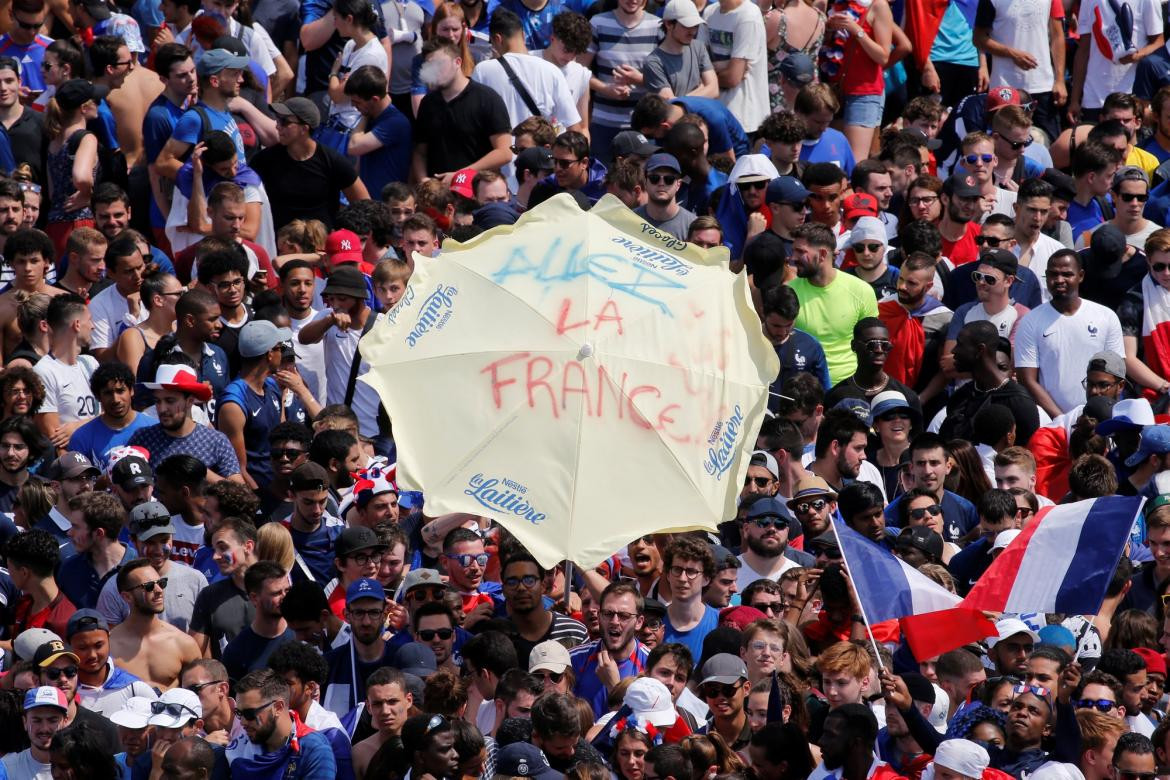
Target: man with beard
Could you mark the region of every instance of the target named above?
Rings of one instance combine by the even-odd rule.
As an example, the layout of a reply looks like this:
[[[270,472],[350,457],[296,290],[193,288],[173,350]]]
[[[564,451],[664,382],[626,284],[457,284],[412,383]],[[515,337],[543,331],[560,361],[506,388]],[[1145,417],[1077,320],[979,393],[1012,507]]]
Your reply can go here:
[[[47,531],[56,537],[61,546],[63,557],[69,557],[75,552],[70,545],[68,534],[71,526],[69,519],[69,502],[76,496],[93,490],[96,481],[101,473],[84,454],[73,451],[67,451],[49,465],[41,476],[49,481],[56,493],[58,499],[47,515],[36,521],[32,527]]]
[[[876,297],[880,300],[896,292],[896,282],[899,271],[888,263],[887,258],[888,241],[885,229],[878,218],[870,216],[860,216],[850,230],[849,241],[856,264],[846,270],[869,284],[873,289]]]
[[[221,432],[197,423],[190,415],[196,401],[207,402],[212,398],[212,387],[198,380],[195,369],[181,356],[170,356],[166,360],[184,362],[165,362],[158,366],[153,382],[142,383],[142,387],[154,393],[159,423],[136,431],[131,437],[130,446],[144,447],[149,453],[152,465],[161,463],[173,454],[187,454],[197,458],[207,466],[207,480],[228,479],[243,482],[237,457],[228,438]]]
[[[423,63],[420,77],[430,90],[418,106],[412,167],[414,176],[418,181],[434,175],[448,185],[455,172],[468,168],[479,170],[496,169],[510,162],[511,125],[504,100],[492,89],[469,79],[463,72],[461,53],[455,45],[436,37],[425,43],[422,51]],[[453,133],[450,128],[461,128],[463,132]]]
[[[805,205],[810,193],[798,179],[792,176],[781,176],[768,183],[764,198],[764,202],[771,212],[771,222],[769,227],[748,241],[743,251],[743,259],[753,290],[765,291],[782,284],[788,275],[788,258],[793,244],[792,231],[805,222]]]
[[[839,493],[843,487],[859,478],[861,465],[866,459],[865,451],[868,440],[868,426],[852,412],[844,409],[833,409],[825,414],[818,429],[814,452],[814,459],[809,465],[809,471],[821,478],[835,491]]]
[[[984,224],[980,238],[994,240],[998,245],[983,252],[971,277],[976,299],[957,306],[948,329],[942,352],[942,359],[945,373],[954,378],[955,370],[946,363],[952,356],[959,329],[967,323],[983,320],[996,324],[999,336],[1010,339],[1014,337],[1019,320],[1030,311],[1028,307],[1013,300],[1013,288],[1020,272],[1019,261],[1006,240],[1000,240],[1009,229],[998,222],[1004,217],[997,217],[995,224],[990,220]]]
[[[820,476],[811,475],[801,479],[796,485],[793,497],[786,503],[801,526],[806,543],[827,532],[831,518],[835,512],[837,495]]]
[[[419,606],[412,618],[412,634],[414,641],[430,648],[433,652],[438,667],[444,667],[458,673],[459,669],[454,653],[456,618],[451,609],[444,603],[430,603]],[[407,665],[399,660],[398,665],[404,669]]]
[[[1120,321],[1114,311],[1092,301],[1081,299],[1080,288],[1084,275],[1081,255],[1071,250],[1063,250],[1050,257],[1045,274],[1051,300],[1030,312],[1020,322],[1017,333],[1015,362],[1021,384],[1050,416],[1056,417],[1080,404],[1084,397],[1084,368],[1094,354],[1103,350],[1125,355]]]
[[[106,580],[113,577],[124,564],[135,557],[131,550],[117,540],[126,520],[125,512],[117,499],[106,493],[89,492],[80,494],[70,501],[70,539],[78,554],[65,561],[58,570],[57,579],[62,590],[78,608],[95,608],[101,588]]]
[[[922,413],[921,403],[914,391],[884,371],[893,346],[889,331],[884,323],[876,317],[868,317],[859,321],[854,327],[850,347],[856,357],[857,367],[853,374],[837,384],[827,393],[824,401],[825,407],[831,409],[844,399],[857,398],[869,402],[882,391],[892,390],[900,392],[918,413]]]
[[[980,233],[980,219],[982,215],[982,187],[973,174],[962,172],[950,177],[944,184],[941,196],[943,209],[938,228],[943,240],[942,252],[956,267],[977,259],[979,251],[974,238]]]
[[[68,294],[55,297],[50,303],[46,317],[52,336],[50,352],[41,359],[34,368],[45,387],[45,397],[34,417],[41,431],[59,448],[64,448],[75,430],[97,415],[97,399],[90,389],[90,379],[99,364],[94,357],[84,353],[89,346],[95,325],[89,308],[79,296]]]
[[[23,226],[24,209],[23,204],[24,196],[19,183],[12,180],[4,180],[0,185],[0,252],[2,252],[5,242]],[[0,273],[0,280],[8,281],[3,277],[11,277],[13,272],[10,268],[6,267]],[[0,75],[3,74],[2,60],[0,60]]]
[[[267,659],[281,643],[295,639],[295,634],[289,628],[279,608],[289,589],[288,575],[279,564],[266,560],[257,562],[246,571],[244,579],[245,590],[253,607],[253,616],[250,624],[232,639],[224,649],[221,658],[231,679],[238,679],[248,672],[267,666]]]
[[[107,465],[106,455],[112,448],[126,445],[135,431],[150,425],[152,421],[144,415],[140,415],[132,406],[134,375],[126,365],[118,362],[99,365],[90,378],[90,391],[97,399],[100,415],[77,428],[70,437],[68,446],[69,450],[87,457],[90,462],[101,468]]]
[[[345,616],[352,630],[348,641],[324,654],[329,667],[329,675],[322,697],[322,705],[339,717],[344,717],[366,698],[366,680],[377,668],[393,664],[394,651],[382,637],[387,614],[386,593],[375,579],[360,579],[347,589]]]
[[[919,391],[922,402],[941,391],[945,385],[945,379],[938,370],[939,355],[954,313],[929,293],[935,278],[935,258],[923,252],[911,252],[903,262],[897,282],[897,296],[878,305],[878,316],[888,330],[889,349],[883,368],[886,373],[904,385]]]
[[[296,356],[297,368],[313,396],[317,399],[323,400],[327,398],[325,379],[325,365],[324,342],[305,344],[296,337],[300,330],[319,314],[312,304],[316,290],[316,277],[313,266],[306,260],[294,259],[281,266],[279,270],[281,302],[288,314],[293,335],[293,344]]]
[[[970,375],[973,381],[964,384],[947,400],[947,415],[940,428],[940,434],[945,439],[961,438],[974,439],[973,421],[976,413],[988,403],[1006,406],[1012,413],[1016,427],[1016,443],[1024,447],[1039,426],[1039,416],[1036,403],[1026,389],[997,366],[995,353],[999,338],[998,329],[992,321],[976,320],[964,325],[958,332],[953,355],[957,372]]]
[[[141,289],[145,274],[146,262],[136,240],[131,235],[122,235],[110,242],[105,255],[106,275],[115,282],[92,298],[89,305],[93,315],[93,348],[98,358],[104,358],[108,351],[112,354],[114,344],[122,330],[138,325],[149,316],[149,312],[141,301]]]
[[[818,340],[824,348],[829,367],[830,380],[835,383],[842,381],[856,370],[856,358],[850,348],[854,326],[861,318],[878,316],[878,307],[872,288],[859,278],[839,272],[834,265],[836,238],[833,231],[821,224],[807,223],[792,229],[793,245],[789,260],[796,270],[797,278],[790,283],[800,302],[800,310],[794,325]]]
[[[98,611],[86,609],[77,612],[70,618],[66,632],[66,640],[78,661],[78,696],[81,706],[108,717],[124,708],[129,699],[136,696],[154,700],[157,695],[151,687],[115,664],[110,654],[109,638],[110,626]]]
[[[667,609],[664,639],[668,642],[678,642],[686,645],[696,657],[701,657],[705,636],[718,625],[718,611],[702,602],[702,593],[714,576],[715,563],[709,544],[693,536],[677,535],[667,546],[663,554],[664,564],[671,588],[671,601]],[[615,629],[607,625],[606,609],[602,607],[603,640]],[[639,623],[643,610],[639,609]]]
[[[894,780],[900,776],[890,767],[874,756],[874,746],[879,730],[876,718],[867,704],[849,703],[833,710],[826,717],[818,744],[821,749],[822,761],[810,776],[810,780],[823,780],[828,776],[838,777],[842,780]]]
[[[746,666],[740,657],[727,653],[719,653],[712,656],[702,667],[699,688],[702,697],[710,709],[708,730],[719,734],[729,747],[736,752],[747,748],[752,734],[745,707],[750,686]]]
[[[22,339],[17,317],[19,304],[26,296],[37,293],[53,296],[62,295],[65,291],[48,283],[49,274],[54,266],[56,256],[52,241],[47,235],[37,229],[20,229],[13,234],[4,242],[3,259],[4,266],[12,269],[13,275],[10,286],[0,294],[0,322],[3,328],[3,355],[10,356]]]
[[[399,739],[413,702],[413,696],[407,689],[405,679],[400,671],[387,667],[382,667],[375,671],[367,681],[366,708],[370,715],[372,724],[376,730],[374,734],[353,745],[352,752],[353,769],[356,777],[364,778],[371,759],[386,742]]]
[[[737,576],[737,587],[741,591],[756,580],[763,579],[777,580],[784,571],[800,566],[812,566],[812,556],[802,552],[788,549],[788,544],[790,529],[793,518],[781,501],[773,497],[763,497],[755,500],[749,507],[741,529],[741,536],[747,548],[739,557],[740,565]]]
[[[650,156],[645,165],[648,202],[634,210],[636,214],[658,229],[685,241],[690,225],[696,217],[694,213],[680,206],[676,199],[681,184],[682,174],[678,161],[671,154],[661,153]]]
[[[118,575],[118,591],[131,609],[126,620],[110,631],[110,653],[122,662],[127,670],[152,685],[164,690],[177,684],[183,665],[203,656],[192,637],[159,618],[165,609],[165,591],[168,579],[159,576],[147,558],[138,558],[124,565]]]
[[[592,705],[596,717],[607,711],[607,692],[623,678],[638,676],[644,670],[648,651],[635,637],[643,622],[643,598],[633,584],[620,582],[609,585],[602,593],[600,599],[601,638],[578,646],[570,651],[576,684],[574,693]],[[716,611],[702,604],[701,595],[702,579],[686,580],[693,585],[685,594],[689,604],[697,604],[700,609],[718,616]],[[695,541],[694,546],[701,546],[710,561],[710,550]]]
[[[121,457],[110,470],[109,477],[111,492],[121,503],[125,511],[129,512],[135,507],[152,500],[154,492],[154,473],[146,459],[134,453]]]
[[[527,552],[519,552],[508,557],[501,566],[500,575],[504,600],[510,621],[514,630],[511,637],[521,662],[526,663],[535,645],[550,640],[557,640],[566,645],[578,645],[588,640],[588,632],[583,624],[566,615],[548,609],[544,602],[544,586],[546,570]]]
[[[290,706],[290,690],[288,684],[272,670],[264,669],[249,673],[236,684],[236,707],[247,738],[233,741],[228,747],[226,757],[233,776],[246,777],[295,777],[314,780],[338,777],[338,768],[332,747],[327,737],[307,726]]]
[[[174,334],[162,337],[153,348],[148,348],[140,359],[136,375],[139,383],[148,382],[154,377],[158,367],[169,356],[180,353],[194,366],[197,379],[210,384],[213,394],[221,393],[229,382],[229,363],[226,353],[217,344],[223,327],[219,303],[210,292],[197,288],[184,293],[176,304],[176,329]],[[154,403],[153,395],[140,384],[135,390],[134,403],[135,409],[146,409]],[[212,409],[214,403],[209,403],[207,408]]]
[[[158,501],[148,501],[133,508],[130,512],[129,530],[134,549],[149,560],[157,573],[169,581],[165,593],[163,620],[183,631],[188,629],[197,595],[209,584],[205,576],[189,566],[172,559],[172,546],[175,530],[170,511]],[[118,593],[115,579],[111,578],[103,586],[97,602],[97,610],[110,625],[117,625],[129,616],[129,609]]]
[[[29,478],[29,465],[38,461],[43,457],[48,443],[27,417],[16,415],[0,422],[0,512],[11,512],[20,489]]]

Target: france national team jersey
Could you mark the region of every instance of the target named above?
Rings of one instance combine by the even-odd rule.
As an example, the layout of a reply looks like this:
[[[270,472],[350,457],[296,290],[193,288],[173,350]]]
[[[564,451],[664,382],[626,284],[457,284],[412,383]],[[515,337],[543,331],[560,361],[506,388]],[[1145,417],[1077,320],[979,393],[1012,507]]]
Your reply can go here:
[[[0,56],[15,58],[20,62],[21,68],[20,80],[23,87],[27,87],[32,93],[39,93],[45,90],[42,68],[45,50],[54,40],[38,34],[32,43],[25,45],[18,44],[7,34],[0,36]]]
[[[265,380],[263,396],[258,395],[243,378],[234,379],[225,389],[217,402],[217,414],[221,414],[227,404],[235,405],[242,409],[245,419],[244,433],[248,472],[259,485],[265,485],[272,480],[272,469],[269,453],[268,434],[281,420],[281,391],[274,378],[269,377]]]
[[[291,516],[282,522],[288,528],[292,537],[297,558],[292,574],[294,581],[311,578],[323,586],[338,575],[333,566],[334,554],[334,545],[345,526],[344,522],[335,516],[325,513],[317,529],[310,532],[299,531],[292,527]]]

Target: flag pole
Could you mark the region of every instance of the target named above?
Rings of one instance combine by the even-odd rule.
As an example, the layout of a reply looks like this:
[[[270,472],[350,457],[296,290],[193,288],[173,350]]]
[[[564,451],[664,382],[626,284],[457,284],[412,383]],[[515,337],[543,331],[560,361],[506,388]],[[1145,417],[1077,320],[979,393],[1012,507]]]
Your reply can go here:
[[[844,567],[857,601],[857,605],[859,610],[869,639],[874,652],[875,660],[879,668],[879,672],[886,671],[875,639],[872,633],[871,625],[864,606],[857,589],[857,584],[852,574],[845,551],[844,546],[841,542],[838,532],[836,522],[830,520],[830,525],[840,550]]]

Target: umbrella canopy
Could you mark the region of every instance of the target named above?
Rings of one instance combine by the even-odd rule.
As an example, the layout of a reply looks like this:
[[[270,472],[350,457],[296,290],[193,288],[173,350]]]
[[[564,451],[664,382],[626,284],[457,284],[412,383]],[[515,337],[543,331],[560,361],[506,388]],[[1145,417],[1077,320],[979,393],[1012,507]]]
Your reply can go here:
[[[696,527],[712,530],[735,514],[735,502],[766,404],[768,386],[779,373],[778,361],[751,303],[745,275],[728,273],[726,250],[707,251],[650,227],[613,197],[606,197],[587,213],[562,193],[525,214],[515,225],[493,229],[464,244],[447,241],[439,258],[416,257],[416,268],[403,299],[364,336],[360,351],[372,368],[363,379],[377,390],[393,424],[400,484],[425,492],[428,516],[460,511],[492,517],[514,534],[545,567],[567,559],[589,567],[598,563],[638,536],[661,530]]]

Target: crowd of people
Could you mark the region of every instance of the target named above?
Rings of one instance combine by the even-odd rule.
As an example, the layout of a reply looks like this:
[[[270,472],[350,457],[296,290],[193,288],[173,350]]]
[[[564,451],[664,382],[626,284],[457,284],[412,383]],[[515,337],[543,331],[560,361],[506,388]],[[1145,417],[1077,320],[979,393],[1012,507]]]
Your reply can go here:
[[[1166,10],[1154,0],[304,0],[8,0],[0,10],[0,775],[17,780],[464,780],[1153,780],[1170,777],[1166,684],[1170,633],[1170,73]],[[369,383],[360,341],[405,296],[416,261],[519,218],[553,196],[587,210],[606,195],[618,198],[665,239],[697,245],[741,275],[779,362],[734,513],[709,531],[644,533],[598,566],[546,567],[491,517],[427,513],[427,495],[398,487],[393,418]],[[918,659],[896,621],[870,624],[842,554],[839,528],[961,597],[982,581],[998,557],[1052,505],[1116,495],[1147,498],[1096,614],[997,614],[993,636]],[[685,527],[697,518],[665,517],[650,530]]]

